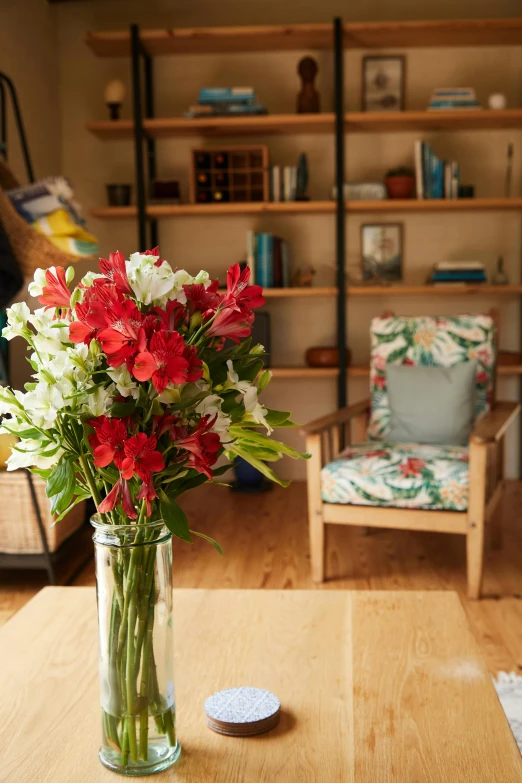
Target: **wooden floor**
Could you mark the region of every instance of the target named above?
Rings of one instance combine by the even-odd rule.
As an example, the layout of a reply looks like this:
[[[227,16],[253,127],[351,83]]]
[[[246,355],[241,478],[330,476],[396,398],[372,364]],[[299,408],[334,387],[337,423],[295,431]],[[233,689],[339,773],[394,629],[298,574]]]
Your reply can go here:
[[[328,582],[317,588],[311,583],[308,551],[305,484],[295,483],[285,490],[277,487],[263,495],[237,495],[225,488],[208,486],[186,496],[183,503],[193,527],[215,537],[223,545],[223,559],[205,542],[197,538],[193,546],[176,540],[174,547],[174,586],[179,587],[287,589],[298,588],[333,589],[379,589],[456,590],[460,596],[479,646],[492,673],[502,670],[522,672],[522,482],[509,482],[502,509],[505,533],[503,550],[487,551],[484,584],[486,598],[479,602],[468,602],[465,592],[465,537],[439,534],[376,530],[368,535],[362,529],[337,526],[328,527]],[[46,583],[44,576],[34,572],[2,572],[0,576],[0,623],[6,620]],[[73,584],[94,585],[94,569],[91,561],[74,580]],[[87,532],[85,546],[93,547]]]

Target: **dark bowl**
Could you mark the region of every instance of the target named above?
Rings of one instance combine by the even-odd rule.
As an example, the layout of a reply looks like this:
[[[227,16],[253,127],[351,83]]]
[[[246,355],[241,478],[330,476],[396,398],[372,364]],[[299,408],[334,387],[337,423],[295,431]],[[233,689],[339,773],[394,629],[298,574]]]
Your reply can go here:
[[[335,347],[314,346],[307,349],[305,356],[306,363],[312,367],[339,367],[339,350]],[[351,360],[351,353],[350,349],[346,349],[346,364],[349,365]]]

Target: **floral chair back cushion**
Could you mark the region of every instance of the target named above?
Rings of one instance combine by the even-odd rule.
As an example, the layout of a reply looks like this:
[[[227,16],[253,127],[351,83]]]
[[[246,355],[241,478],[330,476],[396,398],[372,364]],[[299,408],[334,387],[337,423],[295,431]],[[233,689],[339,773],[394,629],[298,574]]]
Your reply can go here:
[[[489,410],[493,395],[495,363],[495,325],[490,315],[461,315],[443,317],[411,317],[395,316],[373,318],[371,325],[371,351],[370,374],[371,415],[368,431],[368,438],[380,440],[386,437],[390,423],[390,412],[386,380],[386,363],[449,367],[464,361],[477,360],[476,393],[476,416]]]

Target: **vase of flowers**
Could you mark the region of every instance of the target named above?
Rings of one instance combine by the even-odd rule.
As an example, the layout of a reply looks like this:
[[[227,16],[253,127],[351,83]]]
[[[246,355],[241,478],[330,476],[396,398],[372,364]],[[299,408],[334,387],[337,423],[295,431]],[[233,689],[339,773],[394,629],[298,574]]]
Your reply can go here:
[[[76,503],[92,496],[98,509],[93,519],[99,619],[102,728],[101,763],[125,775],[142,775],[162,770],[174,763],[181,751],[177,736],[172,653],[171,537],[191,542],[199,535],[220,551],[219,544],[191,527],[179,503],[181,494],[221,475],[238,456],[284,487],[267,464],[284,456],[306,457],[270,437],[274,428],[292,426],[289,413],[267,409],[258,399],[271,377],[263,367],[263,346],[252,346],[249,336],[256,308],[264,303],[261,287],[249,285],[249,268],[230,267],[224,292],[204,271],[193,277],[183,270],[173,270],[156,248],[126,259],[119,251],[100,261],[100,273],[88,273],[76,288],[70,289],[74,272],[60,267],[37,271],[29,289],[43,306],[32,313],[24,302],[11,306],[3,337],[21,336],[26,340],[34,379],[23,392],[0,388],[1,429],[19,437],[8,460],[8,471],[26,467],[46,480],[51,509],[58,523]]]

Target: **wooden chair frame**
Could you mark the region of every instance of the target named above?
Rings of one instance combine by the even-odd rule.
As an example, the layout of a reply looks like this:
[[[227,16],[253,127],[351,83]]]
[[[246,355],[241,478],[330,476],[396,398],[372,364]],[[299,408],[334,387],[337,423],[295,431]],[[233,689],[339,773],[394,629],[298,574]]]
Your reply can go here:
[[[502,495],[504,481],[504,434],[519,413],[520,407],[516,402],[497,402],[488,413],[479,418],[470,437],[469,448],[469,497],[468,508],[466,512],[395,508],[365,505],[333,504],[322,501],[320,472],[323,466],[338,457],[342,445],[365,441],[371,401],[365,400],[318,419],[300,429],[306,436],[306,450],[312,455],[307,464],[309,526],[312,575],[315,582],[323,582],[325,577],[325,525],[337,524],[463,534],[467,539],[467,574],[468,594],[471,599],[480,599],[483,576],[483,559],[486,524],[491,525],[491,544],[501,546],[500,514],[494,514]]]

